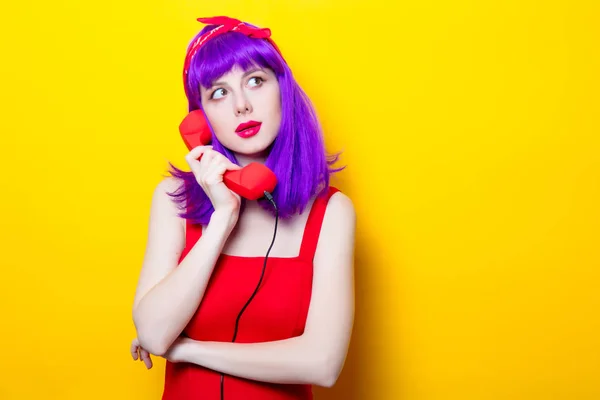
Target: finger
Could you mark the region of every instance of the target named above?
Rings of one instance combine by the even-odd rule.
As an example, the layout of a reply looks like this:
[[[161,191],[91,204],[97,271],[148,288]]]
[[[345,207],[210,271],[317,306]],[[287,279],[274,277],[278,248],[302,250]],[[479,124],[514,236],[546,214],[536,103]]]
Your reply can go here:
[[[229,159],[223,154],[218,152],[215,152],[215,161],[225,163],[228,169],[234,170],[235,169],[241,169],[241,167],[233,162]]]
[[[194,161],[198,160],[202,155],[211,150],[212,150],[212,146],[208,145],[206,146],[198,146],[192,149],[185,157],[186,161],[190,164]]]
[[[197,173],[196,177],[201,181],[199,182],[205,182],[205,178],[208,171],[214,163],[214,161],[218,153],[213,151],[209,151],[211,152],[206,152],[200,161],[197,169]]]
[[[210,151],[206,151],[202,157],[199,161],[200,169],[204,169],[213,162],[218,155],[219,153],[215,151],[211,150]]]
[[[141,358],[142,358],[147,369],[153,368],[152,367],[153,363],[152,362],[150,355],[146,350],[142,349],[141,350]]]
[[[133,359],[137,361],[138,353],[139,342],[137,338],[133,340],[130,347],[130,351]]]
[[[226,166],[228,170],[238,170],[242,168],[242,167],[236,164],[230,160],[225,157],[224,157],[226,162]]]
[[[223,175],[227,170],[227,166],[225,162],[221,161],[210,166],[207,170],[205,176],[205,180],[207,184],[215,184],[223,181]]]
[[[207,174],[214,171],[217,167],[224,166],[226,170],[238,170],[242,168],[243,167],[241,167],[230,160],[224,155],[220,153],[216,152],[214,153],[216,153],[213,159],[212,160],[211,164],[214,164],[214,168],[209,168],[206,172]]]
[[[214,152],[209,148],[205,148],[202,154],[203,154],[199,160],[193,159],[193,154],[189,153],[188,157],[186,158],[191,169],[194,175],[199,182],[201,181],[201,178],[205,173],[206,166],[214,156],[213,154]]]

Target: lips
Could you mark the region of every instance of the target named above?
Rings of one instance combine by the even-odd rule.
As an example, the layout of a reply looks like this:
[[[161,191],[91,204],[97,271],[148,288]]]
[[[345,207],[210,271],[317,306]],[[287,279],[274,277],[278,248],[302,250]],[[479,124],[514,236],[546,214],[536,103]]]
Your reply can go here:
[[[239,125],[236,129],[236,132],[240,132],[245,129],[251,128],[261,124],[260,122],[254,121],[249,121]]]
[[[244,123],[243,123],[238,126],[235,131],[240,137],[247,138],[256,135],[260,129],[261,125],[261,123],[256,121],[249,121]]]

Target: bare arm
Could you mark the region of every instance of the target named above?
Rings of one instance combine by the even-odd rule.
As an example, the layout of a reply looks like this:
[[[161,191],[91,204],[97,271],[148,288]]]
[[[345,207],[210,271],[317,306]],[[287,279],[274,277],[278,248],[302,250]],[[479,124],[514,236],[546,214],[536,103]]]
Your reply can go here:
[[[199,305],[216,262],[228,237],[236,222],[233,213],[215,211],[207,227],[202,236],[178,266],[178,261],[185,244],[184,224],[177,214],[178,209],[166,192],[175,190],[178,182],[173,178],[167,178],[157,185],[152,199],[147,246],[134,300],[133,311],[133,319],[141,346],[153,354],[160,355],[164,354],[186,326]]]
[[[355,215],[352,203],[344,194],[336,193],[330,200],[325,216],[314,261],[314,273],[312,297],[304,334],[298,337],[278,341],[259,343],[233,343],[196,341],[188,338],[181,339],[167,354],[167,358],[177,361],[190,362],[231,375],[255,380],[278,383],[305,383],[328,387],[335,383],[344,365],[353,325],[354,313],[354,275],[353,271],[355,224]]]

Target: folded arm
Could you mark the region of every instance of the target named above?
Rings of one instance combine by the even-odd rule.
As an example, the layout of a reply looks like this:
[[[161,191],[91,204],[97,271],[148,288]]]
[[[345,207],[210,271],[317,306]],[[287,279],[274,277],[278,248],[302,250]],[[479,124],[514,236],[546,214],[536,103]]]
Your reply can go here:
[[[192,363],[231,375],[261,381],[279,383],[305,383],[328,387],[335,383],[344,365],[353,325],[354,313],[354,255],[355,217],[354,209],[350,199],[341,193],[337,193],[331,197],[326,211],[314,260],[313,289],[304,333],[300,336],[284,340],[260,343],[201,342],[186,338],[180,341],[171,351],[173,359]]]
[[[171,178],[167,178],[156,187],[152,202],[147,246],[133,304],[133,319],[141,347],[153,354],[163,355],[178,337],[192,317],[202,299],[208,282],[218,257],[235,223],[230,214],[213,213],[210,222],[200,238],[178,266],[178,262],[185,243],[184,224],[178,214],[178,209],[166,192],[174,192],[179,182]]]

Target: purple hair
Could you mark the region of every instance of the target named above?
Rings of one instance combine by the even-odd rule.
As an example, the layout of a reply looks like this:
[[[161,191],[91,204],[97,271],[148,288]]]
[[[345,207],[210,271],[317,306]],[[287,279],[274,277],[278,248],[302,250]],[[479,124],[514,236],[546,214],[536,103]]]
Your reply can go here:
[[[236,66],[246,71],[253,66],[271,69],[277,77],[280,88],[282,113],[280,129],[276,138],[270,148],[265,163],[277,176],[278,183],[272,194],[278,207],[280,218],[287,218],[297,213],[302,213],[312,196],[324,194],[329,187],[330,175],[342,169],[330,168],[338,160],[339,154],[328,155],[325,150],[320,124],[310,100],[295,80],[287,64],[271,44],[267,40],[250,38],[240,32],[229,32],[209,40],[196,54],[190,66],[186,88],[188,92],[189,111],[201,109],[200,85],[210,87],[213,82]],[[193,223],[208,224],[214,208],[192,173],[181,170],[169,162],[171,175],[184,181],[174,193],[169,193],[179,205],[180,217],[188,219]],[[220,143],[213,131],[212,142],[213,149],[221,153],[234,163],[239,165],[234,154]],[[272,205],[264,198],[258,201],[265,210],[272,210]],[[196,37],[215,27],[213,24],[202,29]]]

